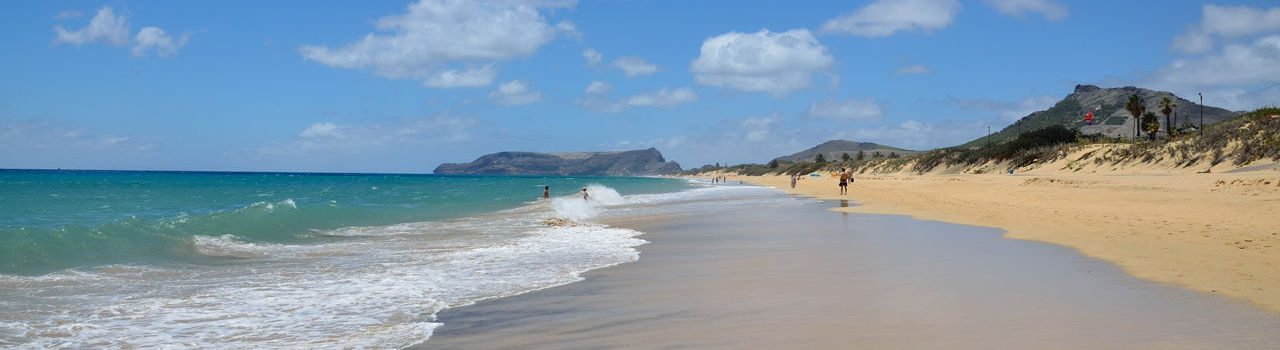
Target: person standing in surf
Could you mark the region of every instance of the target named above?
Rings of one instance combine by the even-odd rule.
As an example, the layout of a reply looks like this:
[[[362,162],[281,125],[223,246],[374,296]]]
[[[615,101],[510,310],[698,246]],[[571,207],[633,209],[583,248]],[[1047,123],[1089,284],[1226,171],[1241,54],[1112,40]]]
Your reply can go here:
[[[589,196],[588,191],[587,193],[587,188],[584,187],[582,190],[582,196],[584,200],[588,200]]]
[[[545,199],[549,199],[549,185],[544,187],[544,193],[542,198]]]

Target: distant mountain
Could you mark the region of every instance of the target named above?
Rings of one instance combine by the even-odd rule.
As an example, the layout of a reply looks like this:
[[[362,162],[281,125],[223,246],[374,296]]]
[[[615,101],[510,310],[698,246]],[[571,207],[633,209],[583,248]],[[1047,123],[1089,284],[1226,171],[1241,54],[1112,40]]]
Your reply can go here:
[[[665,161],[660,152],[653,148],[642,150],[607,152],[555,153],[515,152],[502,152],[485,155],[469,163],[448,163],[439,165],[433,172],[437,174],[527,175],[557,175],[610,176],[655,175],[676,172],[682,170],[678,163]]]
[[[842,154],[847,153],[851,157],[856,157],[858,152],[862,151],[868,159],[872,157],[877,152],[886,157],[893,153],[902,156],[918,153],[918,151],[914,151],[867,142],[856,142],[844,140],[831,140],[818,145],[812,148],[793,154],[773,159],[782,162],[799,162],[803,161],[812,162],[818,154],[822,154],[827,161],[838,161],[842,159]]]
[[[1130,86],[1119,88],[1101,88],[1091,85],[1077,85],[1074,91],[1049,109],[1032,113],[1024,117],[997,133],[979,138],[959,146],[962,147],[977,147],[989,142],[996,144],[1011,140],[1021,133],[1036,130],[1053,125],[1061,125],[1078,130],[1085,134],[1100,134],[1111,137],[1129,137],[1133,135],[1134,119],[1124,107],[1129,96],[1136,93],[1143,98],[1147,111],[1155,113],[1161,124],[1161,130],[1165,130],[1165,118],[1159,111],[1157,105],[1163,97],[1171,97],[1177,105],[1173,114],[1178,120],[1173,124],[1177,127],[1199,126],[1200,120],[1200,105],[1192,101],[1180,98],[1169,92],[1144,89]],[[1208,125],[1238,116],[1242,113],[1205,105],[1203,111],[1204,123]],[[1089,110],[1094,110],[1094,122],[1092,126],[1086,125],[1085,116]]]

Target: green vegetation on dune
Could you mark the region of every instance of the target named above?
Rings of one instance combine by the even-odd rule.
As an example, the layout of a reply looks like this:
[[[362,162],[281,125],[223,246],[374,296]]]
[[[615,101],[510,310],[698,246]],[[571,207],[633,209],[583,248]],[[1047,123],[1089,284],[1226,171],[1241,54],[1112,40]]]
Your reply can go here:
[[[1266,107],[1208,126],[1201,132],[1174,132],[1174,136],[1163,138],[1147,138],[1134,141],[1126,137],[1105,137],[1096,134],[1084,135],[1077,130],[1063,125],[1050,125],[1015,135],[1005,142],[984,144],[974,147],[960,146],[933,150],[905,156],[857,157],[835,161],[814,162],[810,161],[790,162],[773,160],[768,165],[748,164],[729,166],[706,166],[681,173],[691,175],[712,171],[722,171],[746,175],[786,174],[799,175],[820,172],[833,172],[841,168],[851,168],[858,173],[907,171],[921,173],[957,166],[974,171],[985,171],[973,167],[991,163],[1000,164],[1007,170],[1047,163],[1063,159],[1081,147],[1102,143],[1115,145],[1103,152],[1089,152],[1073,160],[1071,164],[1118,165],[1124,163],[1157,163],[1177,167],[1190,167],[1196,165],[1217,165],[1228,161],[1235,166],[1246,166],[1253,162],[1266,159],[1280,162],[1280,116],[1280,108]],[[1143,111],[1148,126],[1142,131],[1154,136],[1160,127],[1156,114]]]

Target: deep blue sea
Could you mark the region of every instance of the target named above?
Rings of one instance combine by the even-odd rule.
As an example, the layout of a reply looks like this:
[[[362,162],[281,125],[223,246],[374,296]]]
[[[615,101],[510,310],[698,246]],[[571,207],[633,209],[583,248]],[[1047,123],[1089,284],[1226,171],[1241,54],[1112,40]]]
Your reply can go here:
[[[396,348],[424,342],[438,324],[434,314],[443,309],[578,281],[582,272],[636,260],[642,232],[595,223],[597,217],[656,214],[714,204],[708,200],[767,190],[748,186],[724,186],[667,178],[617,177],[448,176],[429,175],[0,170],[0,347],[45,348],[211,347],[216,348]],[[549,225],[552,217],[573,220],[570,225]],[[551,200],[541,199],[544,186],[550,186]],[[579,194],[588,187],[588,201]]]

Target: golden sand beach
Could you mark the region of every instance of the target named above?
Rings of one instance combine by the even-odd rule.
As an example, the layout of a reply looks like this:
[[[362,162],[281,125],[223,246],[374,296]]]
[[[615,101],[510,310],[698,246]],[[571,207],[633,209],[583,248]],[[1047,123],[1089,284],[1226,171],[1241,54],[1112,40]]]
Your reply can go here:
[[[729,176],[729,180],[743,180],[809,196],[855,201],[858,205],[833,210],[863,213],[900,214],[923,219],[1001,228],[1009,238],[1048,242],[1072,247],[1087,255],[1115,263],[1136,277],[1177,284],[1198,291],[1245,299],[1269,310],[1280,312],[1280,211],[1280,173],[1272,162],[1234,172],[1197,173],[1195,169],[1177,170],[1138,166],[1080,171],[1054,163],[1016,173],[958,174],[857,174],[848,195],[838,195],[837,179],[828,174],[802,179],[793,190],[787,176]]]

